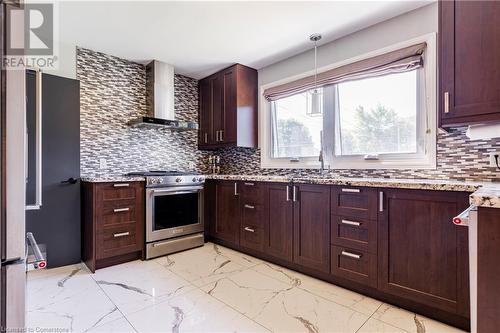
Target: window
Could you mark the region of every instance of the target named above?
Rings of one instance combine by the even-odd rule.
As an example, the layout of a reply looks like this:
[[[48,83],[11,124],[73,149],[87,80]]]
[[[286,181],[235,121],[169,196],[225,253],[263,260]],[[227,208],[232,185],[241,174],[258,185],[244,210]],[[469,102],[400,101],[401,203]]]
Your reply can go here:
[[[417,70],[409,72],[343,83],[337,86],[338,103],[336,103],[335,116],[335,131],[336,137],[335,156],[369,155],[374,156],[383,154],[417,153],[419,149],[417,137]]]
[[[320,167],[319,156],[322,149],[326,165],[334,169],[351,169],[436,168],[436,66],[435,33],[361,57],[332,66],[324,71],[331,76],[323,75],[322,96],[322,116],[310,116],[311,102],[310,91],[304,91],[312,86],[306,76],[292,81],[261,87],[266,100],[262,99],[261,118],[261,166],[265,168],[316,168]],[[416,43],[425,43],[425,54],[406,58],[403,66],[410,65],[415,67],[394,67],[403,63],[394,61],[379,71],[373,64],[389,54],[397,56],[399,51],[406,52]],[[354,71],[361,68],[367,72]],[[426,60],[419,63],[417,58]],[[344,68],[351,70],[350,75]]]
[[[317,157],[321,151],[320,132],[322,131],[323,121],[321,116],[314,116],[310,115],[311,102],[310,93],[306,92],[283,98],[273,102],[271,106],[272,118],[272,158],[278,158],[297,159],[311,157]]]

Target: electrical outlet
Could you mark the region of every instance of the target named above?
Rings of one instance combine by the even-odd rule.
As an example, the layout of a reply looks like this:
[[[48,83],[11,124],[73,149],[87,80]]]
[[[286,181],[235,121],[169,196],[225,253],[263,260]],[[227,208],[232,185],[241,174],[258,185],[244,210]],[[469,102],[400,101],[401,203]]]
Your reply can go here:
[[[497,168],[500,163],[500,152],[496,151],[498,152],[491,152],[489,156],[490,156],[490,167],[492,167]],[[495,156],[497,156],[498,160],[498,166],[497,164]]]
[[[99,169],[106,169],[107,167],[107,160],[104,158],[100,158],[99,161]]]

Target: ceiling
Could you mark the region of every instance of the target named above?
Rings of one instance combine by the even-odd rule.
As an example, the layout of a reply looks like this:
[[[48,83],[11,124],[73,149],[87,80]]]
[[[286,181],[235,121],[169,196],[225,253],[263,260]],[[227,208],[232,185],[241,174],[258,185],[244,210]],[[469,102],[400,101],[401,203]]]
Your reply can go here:
[[[144,63],[154,59],[173,64],[177,73],[200,79],[236,62],[259,69],[304,51],[313,47],[307,37],[312,33],[318,32],[323,35],[322,44],[428,4],[432,0],[416,1],[232,1],[219,2],[201,1],[197,2],[145,1],[59,1],[59,33],[61,41],[135,61]]]

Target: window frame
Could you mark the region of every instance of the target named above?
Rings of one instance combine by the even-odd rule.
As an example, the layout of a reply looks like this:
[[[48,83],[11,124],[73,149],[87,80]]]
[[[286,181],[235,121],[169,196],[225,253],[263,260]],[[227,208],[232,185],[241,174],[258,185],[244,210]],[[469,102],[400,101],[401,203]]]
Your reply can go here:
[[[425,112],[419,112],[417,126],[417,141],[422,132],[424,137],[423,153],[401,154],[380,154],[378,160],[365,160],[363,155],[339,156],[334,155],[334,140],[331,148],[326,149],[325,164],[332,169],[436,169],[437,163],[436,159],[437,149],[437,72],[436,33],[431,33],[399,43],[340,62],[320,68],[319,71],[324,71],[354,62],[389,52],[426,41],[425,63],[417,83],[420,88],[417,93],[425,92],[425,96],[417,96],[417,103],[425,104]],[[260,100],[259,117],[260,121],[259,134],[261,153],[261,168],[306,169],[316,169],[320,167],[319,157],[301,158],[297,161],[292,161],[288,158],[272,158],[272,141],[271,103],[262,96],[265,89],[311,75],[315,71],[309,71],[286,79],[267,84],[260,87]],[[324,131],[324,143],[337,136],[334,123],[332,132]],[[419,127],[423,126],[429,131],[419,132]],[[416,110],[420,110],[419,104]]]

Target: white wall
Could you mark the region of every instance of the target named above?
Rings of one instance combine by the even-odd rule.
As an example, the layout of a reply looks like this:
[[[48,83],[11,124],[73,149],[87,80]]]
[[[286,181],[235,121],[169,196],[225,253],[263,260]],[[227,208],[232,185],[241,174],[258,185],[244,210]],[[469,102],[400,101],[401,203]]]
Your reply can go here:
[[[433,3],[429,5],[359,31],[319,47],[318,50],[318,67],[322,67],[345,60],[422,35],[433,32],[437,32],[438,28],[438,14],[437,3]],[[263,68],[258,71],[259,77],[259,86],[284,79],[289,77],[313,70],[314,66],[314,56],[313,49]],[[309,36],[304,36],[305,40]]]
[[[69,78],[76,79],[76,45],[64,43],[60,42],[58,46],[58,69],[52,70],[44,70],[45,73],[60,76]]]

